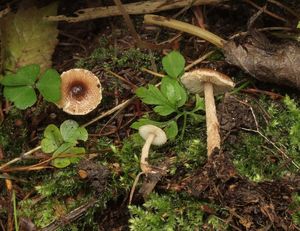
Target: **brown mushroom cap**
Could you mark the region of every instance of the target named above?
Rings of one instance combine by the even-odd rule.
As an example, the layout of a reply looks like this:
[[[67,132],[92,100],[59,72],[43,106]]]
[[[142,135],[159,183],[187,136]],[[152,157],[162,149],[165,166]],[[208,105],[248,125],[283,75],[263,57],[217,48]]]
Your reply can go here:
[[[83,69],[71,69],[66,71],[61,74],[61,90],[62,94],[61,99],[57,106],[61,108],[66,112],[73,115],[84,115],[94,110],[101,101],[102,97],[102,93],[101,84],[97,76],[96,76],[90,71]]]
[[[205,82],[209,82],[213,84],[213,87],[214,95],[222,94],[228,91],[234,87],[234,82],[226,75],[211,69],[206,68],[202,68],[189,72],[187,72],[182,76],[181,81],[188,91],[192,93],[197,93],[201,95],[205,94],[204,93],[204,84]]]

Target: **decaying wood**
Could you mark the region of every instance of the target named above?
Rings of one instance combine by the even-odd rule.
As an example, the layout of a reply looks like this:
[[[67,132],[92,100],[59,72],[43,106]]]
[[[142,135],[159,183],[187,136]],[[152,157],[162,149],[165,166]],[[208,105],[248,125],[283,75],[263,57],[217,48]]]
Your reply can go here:
[[[134,3],[124,4],[124,8],[128,14],[144,14],[157,12],[189,6],[216,4],[227,0],[150,0],[148,1],[143,1]],[[49,21],[64,21],[72,23],[94,19],[121,15],[121,13],[117,6],[110,6],[106,7],[102,7],[90,8],[79,10],[73,13],[78,16],[72,17],[68,17],[64,15],[52,16],[45,17]]]

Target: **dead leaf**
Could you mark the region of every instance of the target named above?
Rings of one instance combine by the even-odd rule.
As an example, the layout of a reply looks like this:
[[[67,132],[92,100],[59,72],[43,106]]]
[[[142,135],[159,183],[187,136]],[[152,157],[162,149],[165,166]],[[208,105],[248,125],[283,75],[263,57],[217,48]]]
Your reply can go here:
[[[1,45],[4,53],[3,69],[6,70],[14,71],[20,67],[29,64],[40,64],[42,71],[52,66],[51,58],[57,43],[57,38],[58,32],[57,27],[57,23],[52,22],[48,22],[42,19],[47,15],[55,15],[57,12],[57,1],[45,7],[39,9],[35,7],[27,8],[20,7],[16,13],[9,13],[8,15],[1,19],[0,23],[1,27],[0,40],[3,41]]]
[[[286,43],[280,46],[276,45],[258,46],[257,43],[253,42],[254,38],[253,38],[245,43],[237,44],[236,42],[232,41],[227,42],[223,47],[225,56],[227,61],[232,64],[238,66],[255,78],[261,81],[287,86],[300,89],[300,46],[296,43]]]

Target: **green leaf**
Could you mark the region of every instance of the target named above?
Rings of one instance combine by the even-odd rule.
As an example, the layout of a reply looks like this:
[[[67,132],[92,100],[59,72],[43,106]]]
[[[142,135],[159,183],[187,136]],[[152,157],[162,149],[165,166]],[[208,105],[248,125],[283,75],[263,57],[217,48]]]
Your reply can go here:
[[[57,149],[56,150],[53,154],[53,155],[51,156],[56,157],[63,153],[66,153],[67,151],[68,150],[76,145],[76,143],[67,142],[62,144],[61,144],[59,148]]]
[[[68,158],[57,158],[53,160],[52,159],[51,163],[54,167],[59,168],[64,168],[70,165],[71,163],[70,159]]]
[[[4,91],[3,91],[5,98],[14,103],[17,108],[21,109],[25,109],[31,106],[35,103],[37,99],[36,94],[33,88],[34,87],[28,86],[10,87],[6,86],[8,87],[4,87]]]
[[[88,134],[87,130],[83,127],[78,127],[73,136],[70,137],[70,140],[78,140],[87,141],[88,137]]]
[[[88,138],[88,134],[87,130],[83,127],[79,127],[78,123],[76,121],[72,120],[67,120],[63,122],[60,127],[60,131],[64,140],[63,141],[76,143],[78,139],[79,140],[86,141]]]
[[[74,141],[72,138],[74,135],[74,134],[79,126],[77,122],[73,120],[67,120],[63,122],[60,127],[60,131],[64,141],[65,141],[69,142],[71,138],[71,142],[72,141]],[[76,142],[76,139],[75,141]]]
[[[68,166],[73,163],[78,163],[83,154],[85,154],[85,149],[82,147],[70,147],[71,143],[65,143],[63,146],[65,147],[61,148],[66,150],[61,152],[60,153],[55,155],[56,156],[57,158],[52,161],[51,164],[57,168],[64,168]],[[57,156],[62,155],[60,154],[65,154],[78,155],[78,157],[58,157]],[[52,155],[54,156],[54,154]]]
[[[157,113],[162,116],[166,116],[171,114],[172,113],[176,111],[173,108],[166,105],[160,105],[162,106],[157,106],[152,109]]]
[[[33,64],[32,65],[28,65],[23,67],[19,69],[18,70],[16,74],[9,74],[4,77],[1,82],[4,86],[30,86],[34,84],[40,72],[40,68],[39,65]]]
[[[175,78],[176,78],[182,74],[183,74],[184,71],[185,61],[184,57],[177,51],[172,51],[162,59],[162,62],[163,68],[170,77]]]
[[[171,103],[158,88],[150,84],[149,83],[148,88],[148,89],[144,87],[141,87],[136,90],[136,94],[144,103],[152,105],[159,105],[154,108],[154,112],[155,111],[161,115],[168,115],[176,111],[177,109],[176,105]]]
[[[68,150],[67,151],[68,154],[78,155],[78,157],[69,157],[70,162],[73,163],[78,163],[80,159],[81,158],[82,158],[85,153],[85,148],[81,147],[73,147]]]
[[[37,84],[37,87],[40,92],[45,99],[50,102],[52,102],[54,103],[59,101],[61,97],[61,79],[59,74],[56,70],[52,69],[49,69],[45,71],[45,72],[40,78]]]
[[[178,126],[176,122],[175,121],[171,121],[171,123],[170,121],[166,127],[165,127],[164,131],[165,131],[167,136],[169,140],[171,140],[175,139],[176,135],[177,137],[178,131]]]
[[[191,119],[195,120],[193,122],[197,124],[202,122],[205,121],[205,116],[203,115],[196,114],[192,112],[188,114],[193,118]]]
[[[176,105],[176,107],[180,107],[184,105],[187,99],[187,95],[185,89],[181,86],[177,80],[166,76],[166,77],[163,78],[161,82],[161,91],[166,98],[172,103],[170,104]]]
[[[205,111],[205,105],[204,98],[200,97],[197,93],[196,95],[195,99],[196,97],[195,108],[194,106],[193,112],[195,112],[201,110]]]
[[[51,153],[58,149],[63,142],[63,140],[59,130],[55,125],[51,124],[47,126],[44,132],[44,139],[41,141],[42,151],[46,153]]]

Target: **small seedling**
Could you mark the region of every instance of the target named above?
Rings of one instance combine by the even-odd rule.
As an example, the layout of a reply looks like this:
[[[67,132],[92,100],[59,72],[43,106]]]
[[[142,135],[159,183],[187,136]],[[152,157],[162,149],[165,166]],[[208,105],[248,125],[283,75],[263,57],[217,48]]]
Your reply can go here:
[[[3,92],[6,99],[13,102],[17,108],[21,109],[25,109],[33,105],[37,100],[36,92],[35,89],[37,88],[41,94],[47,101],[52,102],[58,102],[61,96],[60,87],[61,81],[60,76],[56,70],[52,69],[48,69],[41,75],[40,70],[40,66],[36,64],[32,64],[23,67],[19,69],[15,74],[8,74],[4,76],[0,83],[4,86]]]
[[[87,131],[84,127],[80,127],[76,121],[70,120],[66,120],[61,124],[60,128],[59,128],[53,124],[48,125],[44,132],[44,137],[41,143],[41,147],[43,152],[48,153],[52,153],[52,157],[55,158],[51,163],[54,166],[58,168],[62,168],[66,167],[72,163],[76,163],[79,161],[80,155],[85,154],[85,149],[82,147],[76,147],[78,140],[86,141],[88,139],[88,135]],[[59,157],[61,156],[65,156],[69,155],[72,157]]]
[[[164,129],[169,139],[173,139],[177,136],[178,132],[177,120],[183,116],[183,127],[181,131],[181,138],[183,137],[186,125],[187,115],[191,116],[197,121],[204,121],[204,116],[194,113],[200,110],[204,110],[204,100],[197,95],[195,99],[195,104],[194,108],[190,111],[188,111],[183,107],[188,100],[188,96],[184,87],[181,85],[180,78],[184,72],[185,61],[183,56],[177,51],[173,51],[166,56],[162,60],[163,68],[167,74],[161,81],[160,88],[150,84],[146,87],[141,87],[137,89],[136,94],[145,104],[154,105],[153,110],[161,116],[168,116],[176,112],[176,116],[166,121],[162,122],[158,122],[143,118],[132,124],[132,128],[138,129],[141,125],[151,124],[160,127]]]

